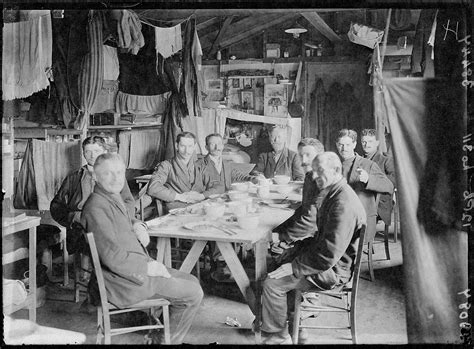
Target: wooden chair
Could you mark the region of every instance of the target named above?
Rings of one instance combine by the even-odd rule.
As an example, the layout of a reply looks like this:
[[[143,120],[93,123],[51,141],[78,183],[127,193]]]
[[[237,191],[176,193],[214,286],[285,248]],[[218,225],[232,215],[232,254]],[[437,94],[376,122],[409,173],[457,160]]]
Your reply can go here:
[[[373,259],[375,239],[376,236],[379,231],[377,229],[377,223],[375,226],[375,231],[372,236],[368,236],[367,239],[368,247],[367,251],[368,257],[368,267],[370,278],[370,282],[375,280],[373,264]],[[385,224],[382,232],[384,237],[384,243],[386,259],[389,260],[391,259],[390,255],[389,244],[389,226]],[[378,207],[380,199],[380,194],[377,194],[376,201],[376,207]],[[373,232],[367,232],[370,234]]]
[[[63,286],[67,287],[70,281],[69,268],[70,255],[69,255],[66,244],[66,228],[55,221],[52,217],[50,211],[46,210],[41,211],[39,210],[23,210],[15,210],[19,212],[24,212],[28,215],[33,216],[37,216],[41,218],[40,225],[48,225],[57,227],[60,231],[60,243],[63,256],[62,255],[63,267]],[[87,285],[83,284],[80,279],[81,263],[83,256],[79,254],[77,255],[73,255],[73,264],[75,273],[74,278],[74,302],[79,302],[80,298],[81,288],[87,288]],[[52,269],[53,262],[51,250],[48,248],[43,254],[41,258],[42,262],[47,268],[47,275],[50,280],[52,280]],[[83,271],[88,272],[88,269]]]
[[[97,308],[97,344],[102,344],[103,339],[105,344],[111,344],[111,336],[145,330],[164,329],[164,338],[165,344],[170,344],[169,308],[170,302],[164,299],[153,299],[145,300],[122,309],[115,306],[108,302],[106,289],[102,270],[94,238],[93,233],[89,232],[87,236],[95,272],[99,288],[101,303]],[[111,328],[111,315],[135,311],[146,311],[148,312],[149,316],[155,320],[157,324],[119,328]],[[156,316],[155,308],[162,308],[163,320],[163,325]]]
[[[326,329],[350,329],[353,344],[357,344],[357,319],[356,315],[357,305],[357,297],[362,255],[365,242],[365,225],[357,232],[360,234],[358,248],[352,276],[350,281],[341,288],[332,290],[310,290],[319,295],[323,295],[337,298],[344,302],[344,306],[318,305],[305,306],[302,302],[302,297],[303,293],[300,291],[296,291],[295,297],[295,307],[293,323],[293,330],[292,339],[294,344],[298,344],[299,328]],[[347,313],[348,317],[348,326],[320,326],[303,324],[302,315],[305,312],[324,312]]]

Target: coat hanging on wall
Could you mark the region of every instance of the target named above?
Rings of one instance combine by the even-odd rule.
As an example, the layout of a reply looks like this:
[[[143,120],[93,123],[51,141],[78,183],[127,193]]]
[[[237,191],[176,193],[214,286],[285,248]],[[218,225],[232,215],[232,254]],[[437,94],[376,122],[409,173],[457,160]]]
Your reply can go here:
[[[324,137],[323,132],[323,121],[325,117],[324,113],[326,100],[326,93],[322,79],[317,79],[315,87],[311,95],[311,100],[309,117],[310,117],[309,123],[310,125],[310,135],[316,136],[318,140],[323,141]]]
[[[338,82],[334,82],[329,88],[327,96],[324,115],[325,115],[325,119],[323,125],[324,145],[326,150],[335,150],[335,138],[338,130],[342,128],[341,117],[341,106],[342,86]]]

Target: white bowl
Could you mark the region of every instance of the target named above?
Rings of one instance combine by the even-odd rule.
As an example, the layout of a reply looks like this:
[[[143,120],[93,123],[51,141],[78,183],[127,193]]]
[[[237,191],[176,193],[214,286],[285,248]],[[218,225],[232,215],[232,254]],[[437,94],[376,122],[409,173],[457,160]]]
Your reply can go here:
[[[277,191],[281,194],[285,196],[289,195],[293,190],[293,187],[289,185],[276,185],[275,187]]]
[[[237,220],[240,227],[245,230],[256,229],[259,223],[259,215],[257,214],[245,214],[247,215],[243,215],[237,216]]]
[[[260,198],[266,198],[269,196],[270,192],[270,187],[267,185],[260,185],[258,186],[257,187],[257,196]]]
[[[225,212],[225,205],[223,204],[213,204],[205,206],[205,212],[207,217],[212,219],[214,218],[218,218],[223,216]]]
[[[231,201],[237,201],[242,200],[248,198],[249,195],[248,192],[238,191],[234,190],[227,192],[227,193]]]
[[[232,182],[231,187],[233,191],[248,192],[249,188],[249,183],[243,182],[245,183],[233,183]]]
[[[288,184],[290,182],[291,178],[289,176],[283,175],[275,175],[273,179],[277,185],[281,185]]]

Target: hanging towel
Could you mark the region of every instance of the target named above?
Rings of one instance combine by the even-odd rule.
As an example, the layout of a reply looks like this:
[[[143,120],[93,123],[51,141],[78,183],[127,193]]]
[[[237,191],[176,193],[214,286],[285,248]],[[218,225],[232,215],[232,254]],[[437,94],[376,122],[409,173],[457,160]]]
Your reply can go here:
[[[79,141],[61,143],[49,142],[33,139],[33,160],[35,183],[39,210],[49,210],[50,203],[57,191],[61,185],[63,180],[69,172],[81,168],[81,146]]]
[[[166,102],[169,96],[169,92],[163,94],[157,95],[147,96],[135,95],[124,93],[119,90],[115,103],[115,109],[117,113],[124,114],[130,113],[135,114],[147,114],[151,115],[158,114],[163,114],[166,106]]]
[[[107,45],[103,45],[104,80],[117,80],[119,76],[119,62],[116,48]]]
[[[160,27],[155,27],[155,47],[157,52],[161,54],[165,59],[171,56],[182,49],[183,45],[182,44],[181,23],[173,27],[164,28]]]
[[[3,100],[11,100],[17,98],[24,98],[48,87],[49,83],[48,77],[51,77],[52,51],[52,32],[50,11],[34,11],[39,16],[31,16],[30,20],[13,23],[4,23],[3,30],[2,73],[2,80]]]
[[[118,43],[118,47],[127,49],[128,52],[136,55],[138,52],[145,44],[144,38],[141,30],[142,28],[141,23],[138,16],[135,12],[127,10],[121,10],[121,17],[118,23],[117,31],[119,40]]]
[[[201,71],[202,65],[202,57],[203,53],[200,41],[198,35],[197,30],[195,30],[192,51],[192,57],[197,71]]]

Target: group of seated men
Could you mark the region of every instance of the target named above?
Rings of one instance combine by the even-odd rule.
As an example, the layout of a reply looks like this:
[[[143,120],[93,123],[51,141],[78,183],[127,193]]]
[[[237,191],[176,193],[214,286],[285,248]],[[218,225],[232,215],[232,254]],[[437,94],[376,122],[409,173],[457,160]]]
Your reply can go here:
[[[250,174],[242,173],[231,163],[222,159],[223,139],[218,133],[206,137],[207,156],[196,161],[196,139],[192,133],[185,132],[178,135],[176,141],[176,157],[158,164],[147,187],[147,194],[163,202],[167,210],[201,201],[213,194],[219,194],[229,190],[232,182],[253,181],[285,174],[298,181],[304,180],[301,206],[289,220],[275,229],[280,241],[274,243],[272,249],[274,262],[263,285],[262,333],[266,344],[291,343],[287,328],[287,293],[295,289],[307,290],[314,287],[331,289],[347,282],[350,278],[357,247],[357,231],[365,224],[369,233],[374,234],[377,215],[377,197],[382,194],[392,195],[393,187],[393,165],[390,159],[377,151],[378,142],[374,130],[364,130],[361,135],[365,158],[354,152],[357,141],[356,131],[344,129],[339,132],[336,142],[337,153],[325,152],[322,144],[317,139],[305,138],[298,145],[298,153],[288,150],[286,143],[286,129],[277,126],[268,133],[273,151],[259,155],[258,162]],[[104,140],[99,137],[89,137],[83,143],[83,154],[88,164],[66,178],[51,205],[51,216],[68,229],[67,250],[82,252],[86,248],[82,232],[93,231],[102,265],[109,301],[116,306],[124,307],[149,298],[164,298],[170,301],[171,344],[181,344],[199,308],[203,292],[198,280],[193,276],[167,267],[150,257],[146,248],[150,241],[146,224],[136,219],[134,202],[125,178],[125,165],[118,154],[107,152]],[[379,216],[383,218],[385,214],[379,210]]]

